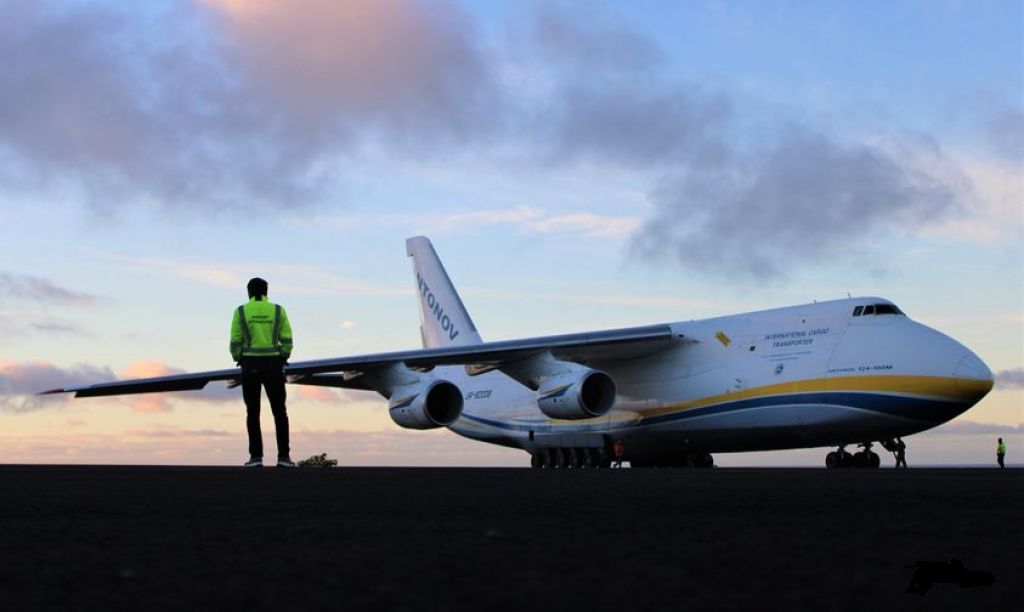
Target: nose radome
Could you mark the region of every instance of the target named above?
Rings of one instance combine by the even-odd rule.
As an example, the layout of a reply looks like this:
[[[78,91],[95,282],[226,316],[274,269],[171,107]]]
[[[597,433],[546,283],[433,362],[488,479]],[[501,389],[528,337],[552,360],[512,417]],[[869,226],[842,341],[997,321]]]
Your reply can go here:
[[[958,382],[960,389],[976,403],[992,389],[994,381],[993,374],[986,364],[976,355],[968,350],[966,354],[961,358],[954,371],[954,375]]]
[[[983,361],[972,352],[967,351],[967,354],[962,357],[955,369],[954,373],[955,377],[976,380],[993,382],[993,375],[991,371]]]

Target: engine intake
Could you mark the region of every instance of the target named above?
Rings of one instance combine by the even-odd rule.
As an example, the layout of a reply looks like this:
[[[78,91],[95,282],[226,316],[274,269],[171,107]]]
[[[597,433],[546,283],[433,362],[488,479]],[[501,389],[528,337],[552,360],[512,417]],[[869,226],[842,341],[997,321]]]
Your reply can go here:
[[[605,415],[609,411],[615,400],[616,390],[614,382],[608,374],[595,370],[587,369],[567,372],[547,378],[539,388],[537,402],[539,408],[548,417],[562,419],[582,419]]]
[[[463,409],[463,399],[461,390],[455,384],[442,380],[431,381],[399,387],[392,393],[389,403],[389,414],[395,423],[404,428],[421,430],[438,428],[450,425],[460,417]]]

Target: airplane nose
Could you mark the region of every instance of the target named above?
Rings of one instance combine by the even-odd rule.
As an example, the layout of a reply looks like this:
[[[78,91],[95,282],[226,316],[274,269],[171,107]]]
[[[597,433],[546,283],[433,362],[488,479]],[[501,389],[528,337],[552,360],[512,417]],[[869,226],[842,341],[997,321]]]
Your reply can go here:
[[[976,355],[968,350],[960,359],[954,370],[954,376],[960,391],[970,400],[972,404],[979,401],[992,389],[994,382],[993,374],[986,364]]]

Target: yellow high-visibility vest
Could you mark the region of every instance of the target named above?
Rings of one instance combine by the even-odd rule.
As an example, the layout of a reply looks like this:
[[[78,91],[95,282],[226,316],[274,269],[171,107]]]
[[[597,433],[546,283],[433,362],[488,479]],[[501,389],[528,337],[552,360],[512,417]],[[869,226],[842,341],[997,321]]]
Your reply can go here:
[[[259,298],[251,298],[249,302],[239,307],[234,311],[231,326],[229,349],[233,359],[237,361],[242,357],[278,357],[289,358],[293,347],[293,339],[291,327],[285,310],[282,306],[270,303],[264,295]]]

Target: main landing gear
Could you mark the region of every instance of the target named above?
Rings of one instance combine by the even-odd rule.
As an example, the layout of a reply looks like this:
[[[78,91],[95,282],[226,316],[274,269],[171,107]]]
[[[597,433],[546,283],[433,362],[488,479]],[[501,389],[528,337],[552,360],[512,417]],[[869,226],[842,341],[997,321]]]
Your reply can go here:
[[[872,443],[865,442],[858,445],[864,449],[852,454],[845,450],[845,445],[840,445],[837,450],[827,454],[826,459],[826,468],[831,469],[856,468],[863,469],[876,469],[880,467],[880,457],[871,450]]]
[[[533,452],[531,456],[531,467],[535,469],[590,469],[607,468],[611,466],[611,459],[603,449],[599,448],[541,448]]]
[[[600,469],[612,467],[612,458],[608,449],[596,448],[560,448],[539,448],[531,453],[531,467],[535,469]],[[706,452],[691,452],[669,458],[658,460],[630,460],[630,468],[680,468],[684,467],[703,468],[714,468],[714,460],[711,454]]]

